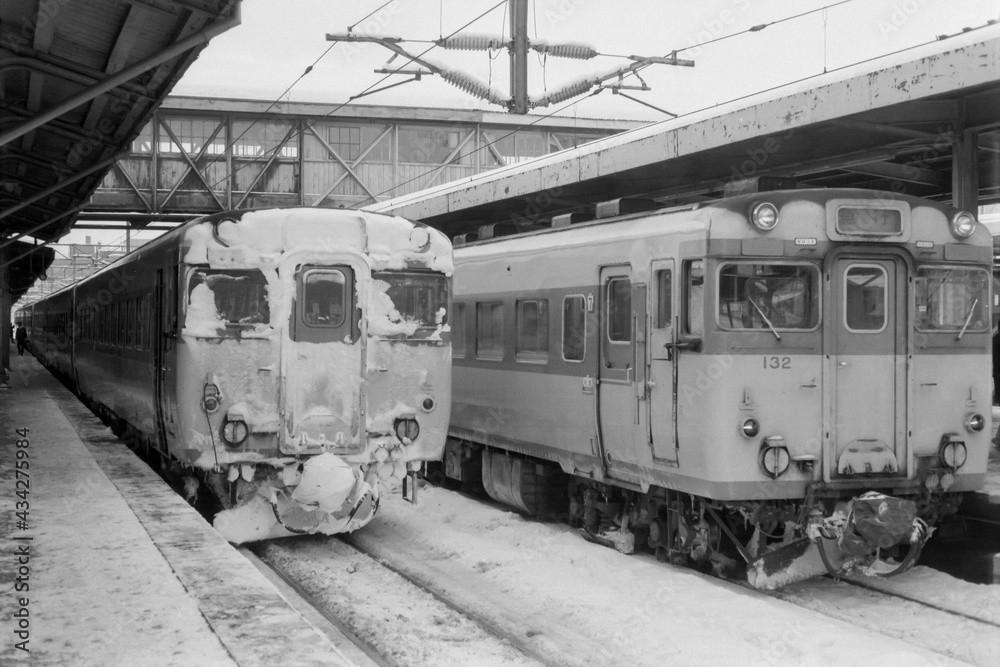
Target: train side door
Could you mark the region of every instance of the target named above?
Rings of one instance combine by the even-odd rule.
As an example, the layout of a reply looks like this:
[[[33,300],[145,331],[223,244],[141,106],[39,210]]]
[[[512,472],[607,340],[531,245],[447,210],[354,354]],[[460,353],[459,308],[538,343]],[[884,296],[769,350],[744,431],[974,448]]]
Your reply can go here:
[[[173,416],[171,386],[176,386],[176,378],[174,364],[176,352],[177,329],[175,269],[157,269],[154,299],[154,338],[153,342],[154,368],[154,394],[155,412],[157,424],[158,444],[162,451],[166,452],[168,447],[168,433],[173,434]]]
[[[648,442],[646,420],[646,366],[645,335],[646,285],[632,282],[630,266],[617,266],[601,268],[601,314],[598,410],[602,449],[609,476],[625,480],[637,478],[640,464],[646,459],[643,450]]]
[[[674,463],[678,460],[675,435],[675,408],[673,345],[674,341],[672,296],[674,272],[674,260],[655,260],[651,266],[651,274],[648,349],[649,364],[648,377],[648,396],[646,407],[648,411],[649,441],[654,459]]]
[[[836,479],[856,475],[887,476],[905,473],[907,462],[906,404],[907,390],[907,287],[905,266],[900,258],[884,256],[840,256],[833,261],[830,282],[832,298],[827,299],[827,322],[831,323],[832,340],[828,339],[828,371],[827,412],[832,431],[827,437],[827,479]]]

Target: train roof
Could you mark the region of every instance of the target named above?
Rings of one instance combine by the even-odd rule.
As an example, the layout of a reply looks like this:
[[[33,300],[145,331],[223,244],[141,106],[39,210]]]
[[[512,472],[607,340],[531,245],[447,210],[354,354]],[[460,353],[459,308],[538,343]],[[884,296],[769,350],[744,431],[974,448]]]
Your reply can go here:
[[[485,253],[540,250],[569,245],[590,245],[669,231],[673,234],[708,233],[712,222],[710,211],[729,211],[745,216],[753,202],[768,201],[780,206],[793,199],[823,204],[831,199],[861,199],[879,202],[903,202],[914,208],[925,206],[946,213],[957,210],[950,205],[904,194],[855,188],[809,188],[749,192],[705,202],[671,207],[659,207],[651,200],[630,200],[625,198],[608,202],[608,206],[597,205],[598,219],[571,222],[554,219],[552,224],[546,223],[544,227],[456,243],[456,251],[469,255],[479,248],[485,249]],[[669,228],[663,218],[670,215]],[[947,229],[941,229],[942,234],[947,234]],[[600,216],[603,209],[608,215]]]
[[[191,220],[144,245],[87,277],[35,302],[67,294],[86,281],[112,272],[121,267],[155,253],[169,250],[171,244],[178,248],[178,261],[231,268],[273,265],[281,254],[299,250],[312,251],[312,256],[318,257],[323,253],[348,250],[368,257],[373,270],[387,270],[413,268],[439,271],[450,275],[453,270],[450,241],[444,234],[421,223],[411,221],[396,215],[350,209],[293,207],[285,208],[249,209],[217,213]],[[283,224],[293,213],[296,217],[296,230],[290,230]]]

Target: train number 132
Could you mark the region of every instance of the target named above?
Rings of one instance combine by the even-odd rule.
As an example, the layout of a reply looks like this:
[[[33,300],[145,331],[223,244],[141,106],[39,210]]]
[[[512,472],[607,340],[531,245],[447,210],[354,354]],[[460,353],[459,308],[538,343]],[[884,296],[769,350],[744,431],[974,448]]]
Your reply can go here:
[[[763,367],[766,369],[791,369],[791,358],[787,356],[780,357],[778,356],[765,356],[763,359]]]

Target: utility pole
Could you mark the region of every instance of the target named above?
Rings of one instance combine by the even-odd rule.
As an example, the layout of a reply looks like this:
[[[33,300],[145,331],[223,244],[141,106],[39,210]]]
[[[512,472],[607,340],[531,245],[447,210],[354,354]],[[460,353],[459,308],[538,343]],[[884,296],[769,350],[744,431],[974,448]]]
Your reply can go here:
[[[527,30],[528,0],[512,0],[510,7],[511,14],[510,25],[512,40],[510,50],[510,88],[511,94],[510,111],[517,114],[528,114],[529,106],[527,73],[528,59],[528,43]]]

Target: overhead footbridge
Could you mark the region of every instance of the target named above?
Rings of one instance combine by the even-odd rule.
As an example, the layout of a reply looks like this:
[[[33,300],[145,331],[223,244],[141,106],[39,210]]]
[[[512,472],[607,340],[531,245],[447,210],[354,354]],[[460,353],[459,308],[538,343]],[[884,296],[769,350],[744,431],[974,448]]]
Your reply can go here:
[[[452,235],[475,233],[486,224],[509,223],[521,230],[548,223],[556,214],[589,212],[597,202],[626,197],[647,198],[666,205],[690,203],[721,196],[728,184],[760,177],[793,179],[800,186],[870,188],[926,197],[975,211],[978,204],[1000,201],[1000,26],[988,25],[918,47],[613,136],[526,162],[365,207],[418,219]]]

